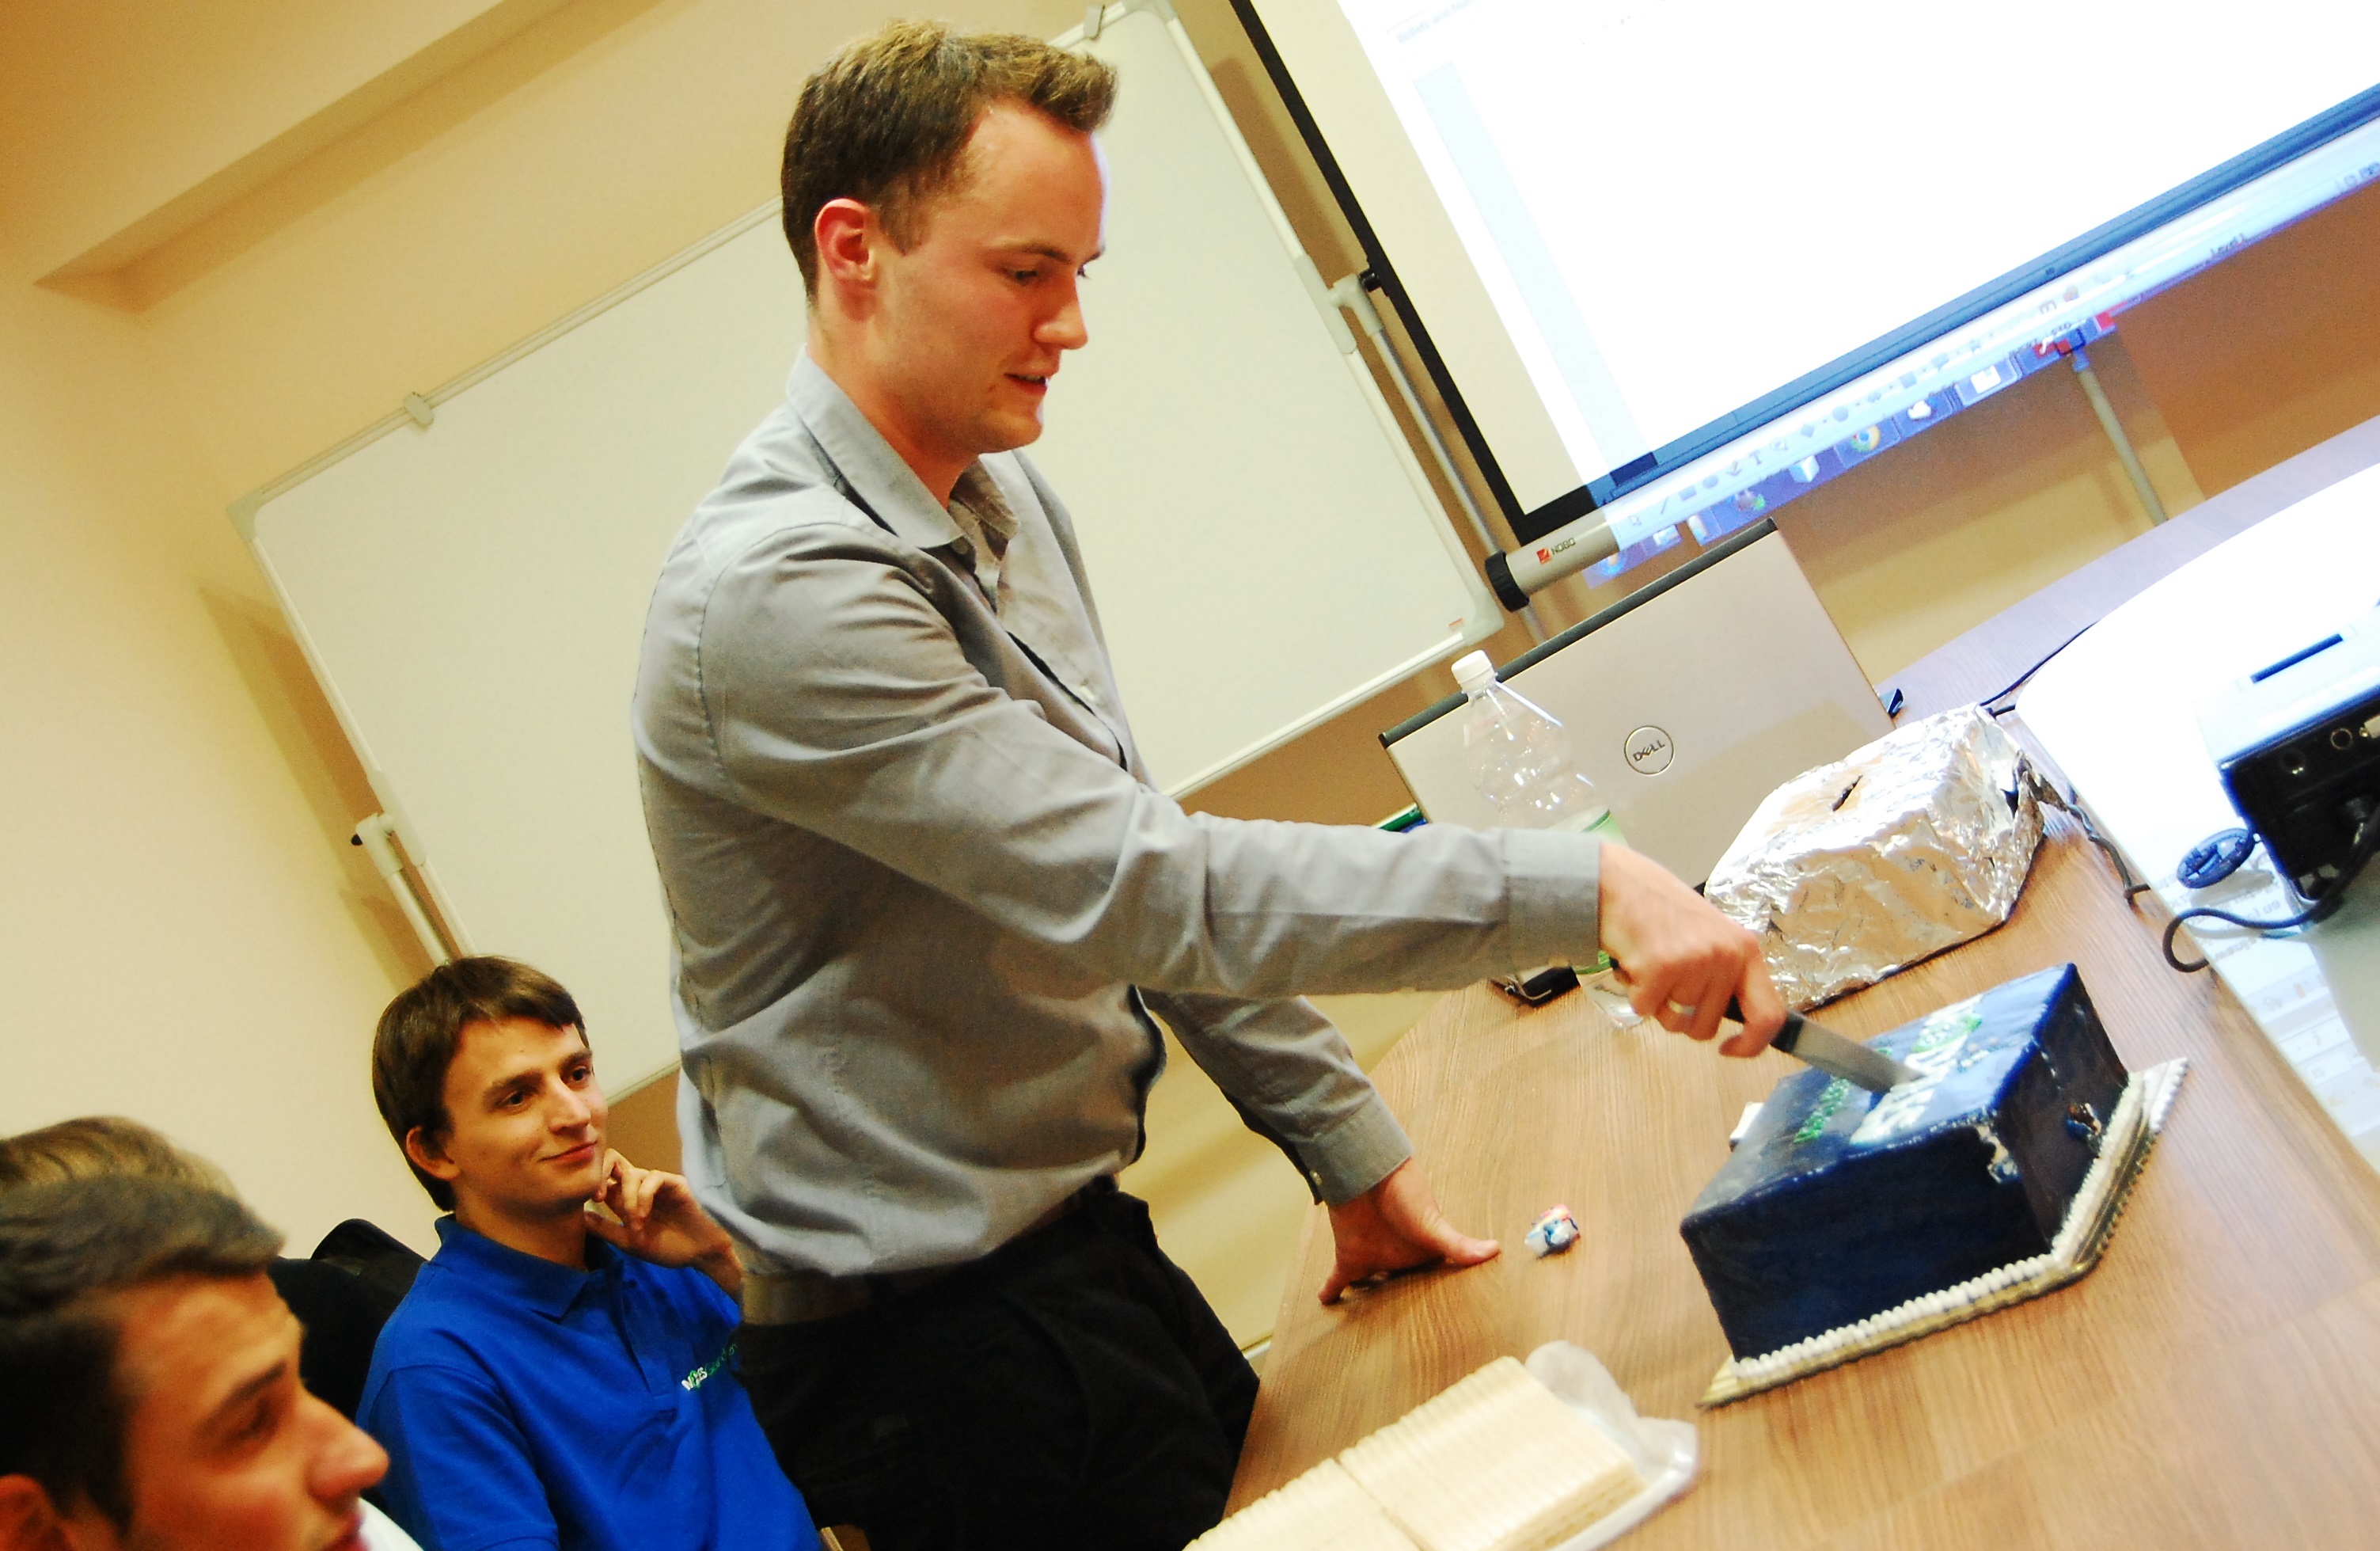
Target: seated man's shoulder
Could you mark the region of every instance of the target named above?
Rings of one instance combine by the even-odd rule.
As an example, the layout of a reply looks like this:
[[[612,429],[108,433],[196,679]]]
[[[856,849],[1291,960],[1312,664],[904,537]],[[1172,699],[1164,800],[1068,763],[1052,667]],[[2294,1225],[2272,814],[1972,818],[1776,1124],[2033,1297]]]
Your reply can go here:
[[[442,1369],[459,1374],[487,1375],[491,1350],[501,1351],[511,1344],[504,1333],[521,1311],[490,1290],[458,1284],[457,1278],[436,1276],[427,1268],[382,1327],[375,1343],[366,1395],[382,1389],[392,1376],[406,1370]]]
[[[522,1305],[517,1280],[490,1276],[475,1258],[442,1248],[440,1254],[423,1267],[388,1321],[390,1326],[420,1329],[438,1328],[447,1324],[519,1309]]]
[[[510,1388],[508,1370],[531,1354],[550,1349],[577,1347],[589,1340],[608,1348],[613,1325],[608,1317],[586,1321],[582,1297],[555,1288],[527,1288],[506,1279],[474,1275],[468,1262],[461,1265],[430,1265],[383,1328],[374,1352],[375,1377],[407,1368],[431,1368],[485,1374],[500,1387]],[[694,1269],[664,1267],[618,1255],[618,1315],[629,1322],[653,1325],[696,1350],[731,1337],[740,1315],[737,1306],[710,1278]]]

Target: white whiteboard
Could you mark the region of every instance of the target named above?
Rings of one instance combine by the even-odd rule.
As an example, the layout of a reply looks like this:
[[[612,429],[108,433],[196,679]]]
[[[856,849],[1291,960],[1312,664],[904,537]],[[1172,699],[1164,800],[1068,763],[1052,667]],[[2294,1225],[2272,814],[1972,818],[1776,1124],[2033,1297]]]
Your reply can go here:
[[[517,956],[556,975],[579,999],[616,1088],[674,1064],[664,919],[638,804],[627,716],[645,607],[667,545],[745,434],[777,403],[802,336],[799,280],[770,205],[433,395],[430,425],[399,414],[235,507],[239,522],[434,900],[467,950]],[[1123,70],[1123,99],[1103,140],[1113,176],[1107,246],[1086,301],[1094,344],[1068,358],[1033,455],[1073,510],[1136,734],[1154,774],[1176,793],[1213,777],[1493,630],[1500,618],[1345,333],[1318,304],[1289,230],[1178,25],[1162,9],[1112,6],[1090,49]]]

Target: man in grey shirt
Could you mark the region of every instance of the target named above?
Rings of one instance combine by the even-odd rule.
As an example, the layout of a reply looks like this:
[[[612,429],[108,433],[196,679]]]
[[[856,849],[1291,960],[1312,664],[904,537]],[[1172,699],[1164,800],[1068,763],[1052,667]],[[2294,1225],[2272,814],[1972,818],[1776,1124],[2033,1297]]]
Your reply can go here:
[[[808,341],[782,406],[747,441],[671,550],[650,607],[634,711],[644,803],[674,933],[686,1174],[746,1259],[744,1376],[782,1461],[825,1522],[857,1522],[879,1550],[1010,1543],[1176,1547],[1220,1516],[1255,1386],[1223,1331],[1111,1178],[1140,1153],[1145,1096],[1163,1064],[1159,1018],[1329,1203],[1338,1258],[1322,1297],[1420,1264],[1472,1264],[1497,1252],[1441,1216],[1396,1121],[1303,993],[1464,985],[1487,972],[1609,949],[1665,1025],[1707,1040],[1731,995],[1752,1015],[1730,1053],[1756,1054],[1782,1017],[1753,940],[1649,861],[1573,835],[1428,827],[1415,835],[1191,815],[1148,785],[1116,690],[1068,513],[1024,458],[1063,353],[1087,342],[1075,287],[1100,248],[1104,179],[1092,140],[1116,89],[1109,67],[1032,41],[905,23],[851,45],[805,84],[785,145],[785,225],[810,298]]]

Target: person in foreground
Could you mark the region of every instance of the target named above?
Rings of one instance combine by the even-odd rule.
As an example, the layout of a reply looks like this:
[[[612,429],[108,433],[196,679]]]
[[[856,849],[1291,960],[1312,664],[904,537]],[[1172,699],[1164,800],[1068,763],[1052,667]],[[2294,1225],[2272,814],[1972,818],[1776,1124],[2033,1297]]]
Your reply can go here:
[[[381,1479],[388,1462],[382,1448],[298,1381],[299,1326],[266,1276],[282,1240],[231,1196],[178,1179],[115,1176],[24,1185],[0,1191],[0,1551],[398,1551],[413,1544],[369,1512],[359,1495]]]
[[[1734,996],[1749,1014],[1729,1053],[1756,1054],[1783,1016],[1753,940],[1646,858],[1575,835],[1427,827],[1414,835],[1192,815],[1153,788],[1123,710],[1069,514],[1019,448],[1035,440],[1064,356],[1087,343],[1079,290],[1103,247],[1104,177],[1094,137],[1117,92],[1109,66],[1032,41],[905,22],[847,46],[804,84],[783,149],[783,223],[808,295],[807,343],[783,405],[748,437],[666,558],[649,612],[633,716],[645,812],[673,925],[687,1177],[746,1258],[744,1373],[779,1457],[827,1521],[856,1523],[880,1551],[1030,1543],[1175,1549],[1220,1518],[1257,1387],[1228,1334],[1111,1179],[1141,1152],[1146,1095],[1165,1062],[1159,1019],[1328,1203],[1337,1255],[1322,1298],[1420,1265],[1476,1264],[1498,1252],[1443,1218],[1399,1125],[1305,993],[1459,987],[1490,972],[1610,951],[1647,1015],[1706,1040]],[[1185,432],[1182,458],[1229,458]]]
[[[606,1146],[607,1113],[577,1004],[558,983],[523,964],[480,957],[443,964],[385,1008],[373,1043],[373,1087],[379,1109],[418,1178],[448,1215],[437,1224],[441,1245],[380,1336],[358,1415],[393,1459],[383,1495],[394,1515],[431,1551],[540,1545],[562,1551],[806,1551],[820,1545],[801,1497],[777,1466],[733,1369],[739,1269],[728,1240],[674,1175],[636,1168]]]
[[[301,1324],[300,1378],[308,1391],[353,1420],[377,1334],[402,1294],[382,1285],[367,1286],[358,1275],[324,1261],[275,1256],[266,1271],[277,1292]],[[0,1188],[87,1178],[130,1176],[183,1182],[237,1197],[237,1191],[224,1170],[136,1120],[112,1116],[87,1115],[0,1140]],[[418,1264],[418,1255],[393,1241],[382,1264]]]

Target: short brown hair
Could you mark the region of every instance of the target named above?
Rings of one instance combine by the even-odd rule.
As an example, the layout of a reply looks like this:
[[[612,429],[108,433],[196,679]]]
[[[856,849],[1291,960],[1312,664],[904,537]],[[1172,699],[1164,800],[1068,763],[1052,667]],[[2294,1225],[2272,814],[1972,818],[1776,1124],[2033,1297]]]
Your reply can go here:
[[[552,978],[525,964],[497,957],[472,957],[443,963],[391,1002],[379,1019],[372,1051],[372,1081],[376,1105],[402,1152],[407,1136],[418,1128],[433,1142],[443,1142],[452,1125],[443,1096],[444,1082],[464,1030],[476,1023],[522,1019],[586,1034],[582,1014],[568,992]],[[418,1167],[407,1154],[407,1164],[439,1207],[452,1211],[455,1202],[451,1187]]]
[[[175,1180],[236,1195],[227,1177],[212,1164],[182,1150],[158,1130],[123,1117],[97,1116],[72,1118],[0,1141],[0,1189],[119,1175]]]
[[[848,44],[805,81],[787,131],[782,172],[783,221],[808,295],[817,296],[816,217],[830,201],[845,197],[872,207],[892,239],[905,251],[922,236],[919,219],[927,203],[957,184],[969,138],[983,111],[995,103],[1014,100],[1081,134],[1104,125],[1115,101],[1116,73],[1111,65],[1020,34],[959,32],[940,22],[903,20]]]
[[[123,1445],[130,1408],[115,1372],[121,1324],[111,1297],[178,1276],[231,1279],[263,1273],[279,1251],[283,1239],[227,1194],[176,1180],[120,1176],[26,1185],[0,1193],[0,1475],[22,1474],[37,1482],[62,1513],[88,1501],[122,1531],[132,1516]]]

